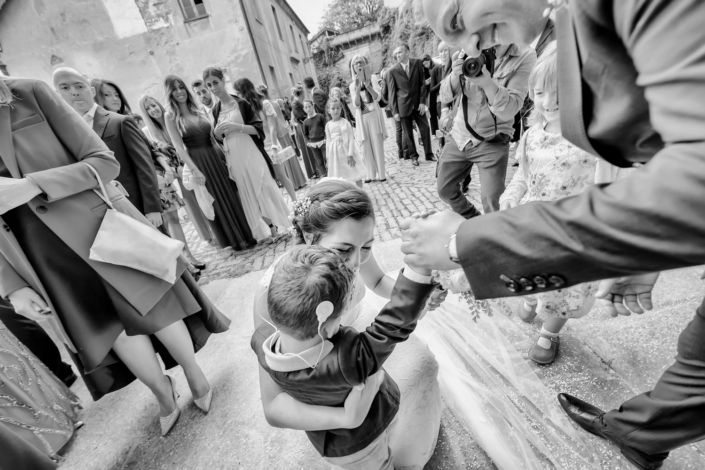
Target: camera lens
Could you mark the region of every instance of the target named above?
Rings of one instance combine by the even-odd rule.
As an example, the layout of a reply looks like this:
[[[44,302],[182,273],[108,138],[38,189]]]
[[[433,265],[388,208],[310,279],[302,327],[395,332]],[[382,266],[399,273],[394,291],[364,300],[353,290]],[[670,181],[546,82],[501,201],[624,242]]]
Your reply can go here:
[[[482,74],[482,68],[485,64],[485,58],[483,53],[478,57],[474,57],[468,58],[464,61],[462,70],[464,75],[468,77],[476,77]]]

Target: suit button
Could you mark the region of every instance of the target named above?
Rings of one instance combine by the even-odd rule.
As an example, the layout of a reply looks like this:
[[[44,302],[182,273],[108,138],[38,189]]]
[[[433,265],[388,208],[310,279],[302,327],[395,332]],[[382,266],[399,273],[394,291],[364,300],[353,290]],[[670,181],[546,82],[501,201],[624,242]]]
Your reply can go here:
[[[521,285],[523,289],[523,290],[529,292],[534,290],[535,286],[533,282],[529,279],[525,277],[523,277],[519,279],[520,286]]]
[[[558,275],[552,275],[550,276],[549,276],[548,280],[551,285],[552,286],[558,288],[563,287],[566,283],[565,279],[562,277]]]
[[[538,275],[533,278],[533,281],[535,285],[538,289],[545,289],[547,286],[548,282],[546,278],[542,276]]]
[[[511,292],[514,293],[520,292],[521,288],[520,284],[515,281],[507,276],[503,274],[499,276],[501,281],[502,280],[505,284],[506,289]]]
[[[38,205],[36,209],[36,212],[40,214],[45,214],[47,211],[47,207],[43,205]]]
[[[7,224],[3,224],[3,229],[8,232],[11,232],[11,228]]]

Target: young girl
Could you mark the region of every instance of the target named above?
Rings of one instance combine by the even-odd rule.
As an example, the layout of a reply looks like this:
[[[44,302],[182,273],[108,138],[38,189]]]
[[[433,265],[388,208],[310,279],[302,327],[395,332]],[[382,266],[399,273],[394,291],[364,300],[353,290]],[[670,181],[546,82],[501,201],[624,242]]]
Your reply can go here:
[[[500,199],[500,208],[505,209],[532,201],[553,200],[581,192],[594,183],[596,164],[596,158],[571,144],[561,136],[560,118],[558,106],[556,52],[555,43],[547,48],[530,77],[529,84],[535,106],[530,121],[532,125],[519,142],[517,148],[519,168]],[[529,357],[538,364],[551,364],[555,359],[558,351],[559,339],[558,334],[569,318],[577,318],[586,314],[592,306],[594,299],[595,284],[589,283],[526,298],[518,315],[525,321],[531,321],[538,311],[545,320],[537,341],[530,349]]]
[[[342,178],[349,181],[353,182],[361,187],[364,176],[364,168],[358,151],[353,128],[349,122],[341,117],[342,107],[340,100],[331,99],[328,104],[328,109],[331,119],[326,125],[325,129],[326,135],[326,150],[328,173],[329,176]]]

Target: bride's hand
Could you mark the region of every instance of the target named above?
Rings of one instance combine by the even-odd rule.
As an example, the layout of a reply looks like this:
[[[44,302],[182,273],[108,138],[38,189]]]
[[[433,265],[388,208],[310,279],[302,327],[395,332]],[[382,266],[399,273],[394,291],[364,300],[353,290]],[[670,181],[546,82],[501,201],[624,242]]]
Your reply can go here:
[[[16,313],[28,318],[38,321],[44,319],[50,312],[48,305],[40,295],[30,287],[25,287],[18,289],[8,295],[8,299]]]
[[[384,379],[385,370],[381,369],[368,378],[364,384],[354,387],[350,392],[344,403],[345,417],[346,425],[342,428],[351,429],[359,427],[367,416],[373,400],[377,393]]]
[[[448,290],[438,287],[431,294],[427,303],[426,307],[426,311],[432,311],[438,308],[445,300],[448,294]]]

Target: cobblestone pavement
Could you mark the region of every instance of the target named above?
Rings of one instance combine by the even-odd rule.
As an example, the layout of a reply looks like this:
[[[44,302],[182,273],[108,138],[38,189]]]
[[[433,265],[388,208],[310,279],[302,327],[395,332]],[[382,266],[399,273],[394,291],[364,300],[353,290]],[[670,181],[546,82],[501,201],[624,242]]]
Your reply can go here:
[[[372,197],[376,212],[376,239],[384,241],[399,237],[399,223],[413,213],[446,209],[446,205],[437,196],[435,172],[436,163],[420,160],[420,166],[414,168],[408,160],[398,161],[393,122],[387,121],[389,136],[385,143],[385,151],[387,167],[387,181],[365,184],[364,188]],[[265,269],[294,242],[293,239],[283,240],[275,244],[259,245],[251,249],[236,252],[230,248],[220,249],[201,240],[190,222],[185,220],[184,227],[189,245],[196,258],[206,263],[208,268],[202,273],[200,283],[204,284],[217,279],[237,277],[252,271]],[[473,170],[473,180],[467,194],[477,207],[481,208],[479,201],[479,187],[476,170]],[[304,194],[314,182],[310,181],[307,186],[298,191],[299,195]],[[422,155],[421,146],[417,144],[417,148]],[[513,170],[510,165],[510,175]]]

